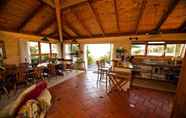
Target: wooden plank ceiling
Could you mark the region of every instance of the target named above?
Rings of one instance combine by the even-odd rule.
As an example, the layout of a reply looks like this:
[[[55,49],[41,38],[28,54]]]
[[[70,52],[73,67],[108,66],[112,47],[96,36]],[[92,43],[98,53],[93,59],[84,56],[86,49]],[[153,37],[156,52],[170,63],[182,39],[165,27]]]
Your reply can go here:
[[[113,36],[128,35],[136,34],[155,33],[169,33],[176,32],[181,33],[186,32],[186,0],[62,0],[62,11],[61,18],[62,22],[63,34],[64,39],[80,38],[99,37]],[[55,8],[53,0],[5,0],[1,3],[0,10],[0,30],[10,31],[51,37],[58,39],[59,38],[55,13]]]

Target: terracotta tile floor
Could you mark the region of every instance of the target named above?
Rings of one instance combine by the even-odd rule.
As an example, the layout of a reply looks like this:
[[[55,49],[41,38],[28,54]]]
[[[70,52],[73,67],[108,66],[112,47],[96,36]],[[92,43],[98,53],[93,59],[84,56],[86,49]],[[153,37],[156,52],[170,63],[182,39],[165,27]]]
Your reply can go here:
[[[98,88],[96,84],[96,79],[97,75],[91,72],[87,72],[89,73],[84,73],[79,75],[56,86],[50,88],[51,93],[53,97],[53,104],[48,113],[46,118],[169,118],[172,106],[173,96],[175,95],[168,93],[160,92],[147,89],[137,88],[132,88],[128,95],[125,93],[113,92],[109,95],[105,93],[104,84],[103,82]]]

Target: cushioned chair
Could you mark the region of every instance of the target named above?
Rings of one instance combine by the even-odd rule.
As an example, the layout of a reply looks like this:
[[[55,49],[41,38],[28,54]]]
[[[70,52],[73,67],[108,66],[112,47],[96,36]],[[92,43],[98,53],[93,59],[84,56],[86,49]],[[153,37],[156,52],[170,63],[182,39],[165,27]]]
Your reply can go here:
[[[51,100],[52,98],[49,91],[48,92],[47,86],[47,82],[45,81],[41,81],[31,86],[25,90],[18,96],[16,100],[15,100],[0,111],[0,118],[14,118],[22,116],[25,114],[30,114],[34,115],[35,112],[39,113],[36,115],[39,115],[39,118],[44,118],[46,113],[49,108],[51,104]],[[40,108],[39,111],[36,111],[32,109],[31,110],[24,109],[33,101],[37,101],[37,105],[39,105],[38,107]],[[30,112],[34,111],[34,113],[30,113]],[[28,118],[31,118],[29,115]],[[30,109],[30,107],[28,108]]]

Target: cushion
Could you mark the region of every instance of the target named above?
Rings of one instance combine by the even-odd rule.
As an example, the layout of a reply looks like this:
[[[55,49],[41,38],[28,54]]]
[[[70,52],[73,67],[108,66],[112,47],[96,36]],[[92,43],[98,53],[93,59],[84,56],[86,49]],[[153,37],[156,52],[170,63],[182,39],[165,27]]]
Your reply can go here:
[[[14,116],[19,110],[22,106],[23,105],[29,100],[32,99],[36,99],[42,92],[43,91],[47,88],[47,82],[45,81],[41,81],[29,87],[20,94],[16,100],[8,105],[2,110],[0,112],[0,118],[8,118]]]
[[[41,112],[42,112],[38,103],[38,101],[31,99],[32,100],[28,100],[20,109],[17,114],[16,118],[40,118],[40,116]]]
[[[51,101],[52,97],[49,91],[47,90],[49,89],[45,89],[40,95],[41,96],[37,97],[37,99],[39,102],[40,108],[41,106],[42,111],[47,111],[51,105]]]

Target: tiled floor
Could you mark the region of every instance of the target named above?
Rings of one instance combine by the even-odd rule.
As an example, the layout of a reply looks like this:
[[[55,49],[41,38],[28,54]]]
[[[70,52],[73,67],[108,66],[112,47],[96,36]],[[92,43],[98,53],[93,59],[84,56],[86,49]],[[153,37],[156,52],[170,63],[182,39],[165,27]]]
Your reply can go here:
[[[47,79],[48,83],[48,86],[49,88],[65,81],[72,78],[73,77],[83,72],[83,71],[74,70],[72,71],[68,71],[64,72],[64,76],[60,76],[49,78]],[[5,95],[6,94],[0,95],[0,110],[2,109],[7,105],[13,101],[18,97],[21,92],[25,90],[25,88],[29,87],[27,86],[22,86],[20,87],[19,85],[18,89],[19,88],[15,94],[15,91],[13,90],[9,91],[9,96]],[[29,86],[31,86],[30,84]]]
[[[155,91],[147,89],[137,88],[132,88],[127,96],[126,92],[122,94],[117,92],[113,92],[109,95],[105,93],[104,86],[104,82],[97,88],[96,79],[97,75],[91,72],[86,73],[88,74],[84,73],[79,75],[73,78],[51,88],[50,89],[51,93],[53,97],[53,103],[47,115],[47,118],[169,118],[172,106],[173,94]]]

